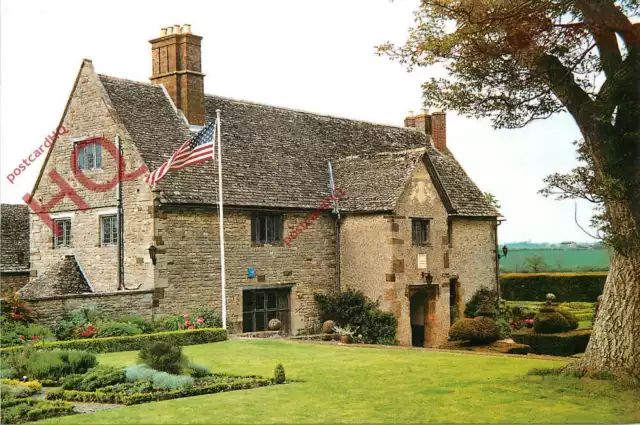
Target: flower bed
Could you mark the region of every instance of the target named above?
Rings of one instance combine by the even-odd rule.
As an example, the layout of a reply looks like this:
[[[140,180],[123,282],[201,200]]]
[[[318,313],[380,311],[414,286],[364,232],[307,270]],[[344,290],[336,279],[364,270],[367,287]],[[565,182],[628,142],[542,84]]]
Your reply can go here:
[[[85,402],[123,404],[130,405],[193,396],[260,387],[276,384],[273,380],[255,376],[239,376],[216,374],[197,379],[193,386],[173,390],[157,389],[152,389],[135,382],[127,382],[98,389],[94,392],[71,390],[53,390],[46,394],[47,400],[61,400]]]
[[[165,332],[128,336],[84,339],[76,340],[35,343],[33,347],[40,350],[63,349],[68,349],[83,350],[95,353],[106,353],[110,352],[138,350],[143,345],[152,342],[161,341],[170,342],[181,346],[201,344],[223,341],[227,339],[227,331],[223,329],[213,328],[204,328],[182,331]],[[14,347],[0,348],[0,356],[14,350],[22,350],[21,346]]]

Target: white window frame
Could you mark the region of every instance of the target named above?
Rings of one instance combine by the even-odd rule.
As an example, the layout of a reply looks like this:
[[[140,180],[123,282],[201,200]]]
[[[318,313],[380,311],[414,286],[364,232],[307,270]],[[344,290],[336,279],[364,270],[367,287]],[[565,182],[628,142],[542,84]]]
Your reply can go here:
[[[53,232],[53,248],[58,249],[71,247],[72,237],[72,221],[70,216],[60,216],[62,217],[54,218],[54,221],[57,227],[60,223],[67,222],[68,224],[68,229],[63,225],[63,230],[60,236],[57,231]],[[59,243],[60,239],[62,235],[62,243]]]
[[[119,230],[118,226],[119,226],[117,213],[112,213],[101,214],[99,217],[99,223],[100,231],[99,229],[100,245],[101,247],[110,246],[115,246],[118,244]],[[104,231],[105,230],[104,225],[104,219],[112,217],[115,221],[115,232],[111,236],[111,242],[106,243],[104,236],[105,236]]]
[[[76,157],[76,161],[77,169],[83,171],[95,171],[102,170],[102,146],[98,138],[94,137],[87,137],[85,138],[73,139],[74,145],[74,150]],[[88,165],[89,152],[93,159],[93,162],[91,166]],[[84,151],[83,160],[81,163],[80,156],[80,151]],[[96,149],[98,145],[101,149]],[[82,145],[82,149],[78,148]],[[95,140],[94,143],[90,141]]]

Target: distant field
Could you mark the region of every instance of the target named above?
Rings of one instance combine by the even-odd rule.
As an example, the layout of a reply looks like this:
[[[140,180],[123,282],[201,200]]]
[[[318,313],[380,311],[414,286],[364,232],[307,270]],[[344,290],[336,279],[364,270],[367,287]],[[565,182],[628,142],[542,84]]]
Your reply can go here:
[[[503,256],[500,260],[500,267],[503,272],[525,272],[530,271],[525,264],[525,260],[530,257],[539,256],[543,258],[546,265],[545,269],[540,271],[565,272],[598,271],[608,271],[610,263],[610,251],[605,248],[528,248],[526,249],[509,249],[507,257]]]

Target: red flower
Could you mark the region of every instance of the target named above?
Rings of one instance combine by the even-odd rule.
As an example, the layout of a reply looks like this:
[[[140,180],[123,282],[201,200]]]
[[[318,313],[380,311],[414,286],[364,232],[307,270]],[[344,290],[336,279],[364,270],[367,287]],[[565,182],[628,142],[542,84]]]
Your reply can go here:
[[[184,322],[184,325],[188,327],[191,326],[191,322],[187,320],[187,321]]]
[[[205,320],[203,317],[199,317],[197,320],[198,325],[199,324],[203,324]]]
[[[41,338],[37,335],[33,335],[31,339],[33,340],[37,340]]]
[[[192,325],[187,328],[189,329],[195,329],[195,326]]]
[[[25,336],[23,335],[19,335],[19,338],[24,341],[25,340]]]

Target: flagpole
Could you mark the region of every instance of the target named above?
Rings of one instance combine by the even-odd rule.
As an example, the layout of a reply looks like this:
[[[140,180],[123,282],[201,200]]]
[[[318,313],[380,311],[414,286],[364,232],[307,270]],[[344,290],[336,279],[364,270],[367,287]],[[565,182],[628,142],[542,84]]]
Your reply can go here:
[[[221,287],[222,321],[223,329],[227,329],[226,312],[226,293],[225,270],[225,257],[224,238],[223,215],[222,175],[221,144],[221,130],[220,109],[216,109],[216,116],[217,137],[218,169],[218,187],[219,217],[220,251],[221,273]]]

